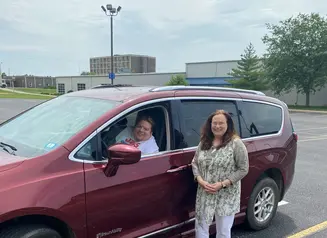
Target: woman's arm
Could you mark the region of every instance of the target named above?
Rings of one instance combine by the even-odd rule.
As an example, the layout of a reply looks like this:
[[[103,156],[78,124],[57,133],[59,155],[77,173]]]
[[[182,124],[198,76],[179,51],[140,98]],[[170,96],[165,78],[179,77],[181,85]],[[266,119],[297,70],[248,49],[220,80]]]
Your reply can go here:
[[[226,185],[234,184],[245,177],[248,174],[249,168],[248,152],[246,147],[241,139],[238,138],[234,140],[234,156],[237,170],[228,177],[229,183],[230,184],[226,184],[226,181],[222,182]]]
[[[200,142],[196,150],[195,154],[191,163],[192,167],[192,169],[195,181],[196,181],[201,184],[203,183],[201,182],[205,182],[204,181],[201,176],[198,165],[198,158],[201,147],[201,142]]]

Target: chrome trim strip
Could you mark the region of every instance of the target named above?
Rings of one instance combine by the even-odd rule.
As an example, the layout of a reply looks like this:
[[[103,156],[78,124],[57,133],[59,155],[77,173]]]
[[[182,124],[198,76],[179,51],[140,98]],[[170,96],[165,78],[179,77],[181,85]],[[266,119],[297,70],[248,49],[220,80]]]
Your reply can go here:
[[[275,106],[276,106],[282,109],[282,124],[280,129],[278,133],[274,134],[254,137],[242,139],[244,141],[250,141],[264,138],[268,138],[278,136],[281,134],[284,127],[285,119],[285,115],[284,108],[280,105],[273,103],[257,100],[250,99],[234,98],[225,98],[227,97],[221,98],[213,97],[197,96],[193,96],[187,97],[170,97],[151,100],[140,103],[129,108],[118,114],[99,127],[99,128],[82,141],[69,155],[69,159],[72,161],[93,164],[100,163],[108,160],[99,161],[95,161],[83,160],[75,158],[74,154],[81,148],[98,133],[108,126],[110,124],[134,110],[141,107],[145,106],[149,104],[167,101],[176,100],[197,100],[201,99],[212,100],[223,101],[227,100],[236,101],[253,102]],[[141,157],[143,158],[172,153],[172,152],[185,151],[193,150],[197,148],[196,146],[181,149],[164,151],[154,154],[143,156]]]
[[[145,235],[137,237],[140,238],[145,238],[160,234],[173,229],[184,226],[185,225],[195,221],[195,218],[192,218],[184,222],[168,227],[161,229]]]
[[[179,85],[177,86],[162,86],[156,87],[150,90],[150,92],[155,92],[179,90],[207,90],[216,91],[237,92],[244,93],[255,94],[265,96],[265,95],[263,92],[254,90],[250,90],[234,88],[219,87],[209,86],[189,86]]]
[[[198,146],[194,146],[192,147],[184,148],[184,151],[189,151],[196,150]]]
[[[156,156],[160,156],[162,155],[174,153],[182,152],[186,149],[178,149],[174,150],[162,151],[154,154],[146,155],[142,156],[142,159],[145,158]]]

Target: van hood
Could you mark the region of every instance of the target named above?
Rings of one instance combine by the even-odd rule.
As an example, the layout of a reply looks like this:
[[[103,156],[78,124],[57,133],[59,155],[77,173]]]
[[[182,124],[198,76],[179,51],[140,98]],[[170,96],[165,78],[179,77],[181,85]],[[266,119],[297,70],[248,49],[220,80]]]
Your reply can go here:
[[[20,165],[24,162],[26,158],[17,156],[11,155],[5,152],[0,151],[0,172],[3,172],[14,168]]]

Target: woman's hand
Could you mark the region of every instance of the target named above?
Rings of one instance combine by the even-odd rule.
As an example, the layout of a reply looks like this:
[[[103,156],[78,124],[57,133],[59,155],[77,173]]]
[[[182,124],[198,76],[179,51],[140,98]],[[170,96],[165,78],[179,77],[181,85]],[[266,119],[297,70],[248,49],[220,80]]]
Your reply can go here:
[[[217,182],[213,184],[211,184],[204,180],[199,176],[198,178],[197,176],[197,180],[199,184],[203,187],[205,191],[209,193],[214,194],[220,190],[221,188],[222,190],[222,184],[221,182]]]
[[[209,184],[207,185],[207,189],[206,191],[212,194],[214,194],[220,190],[223,188],[221,187],[223,187],[221,182],[217,182],[213,184]]]
[[[198,178],[197,176],[197,180],[199,184],[203,187],[206,192],[214,192],[214,190],[213,190],[208,182],[204,180],[199,176]]]
[[[212,194],[216,192],[214,189],[211,184],[205,181],[204,180],[202,184],[201,184],[205,191],[209,193],[213,193]]]

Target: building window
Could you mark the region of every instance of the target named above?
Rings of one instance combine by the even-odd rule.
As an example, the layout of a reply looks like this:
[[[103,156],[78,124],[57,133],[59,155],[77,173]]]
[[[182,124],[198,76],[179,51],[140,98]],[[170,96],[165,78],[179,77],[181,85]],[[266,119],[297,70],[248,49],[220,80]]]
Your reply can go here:
[[[86,86],[87,85],[83,84],[78,83],[77,85],[77,89],[78,91],[83,90],[87,89],[86,88]]]
[[[58,83],[58,93],[61,94],[65,94],[65,84],[62,83]]]

